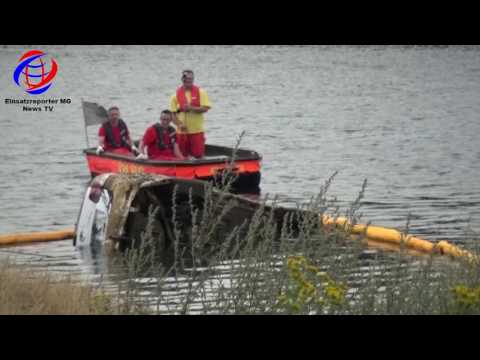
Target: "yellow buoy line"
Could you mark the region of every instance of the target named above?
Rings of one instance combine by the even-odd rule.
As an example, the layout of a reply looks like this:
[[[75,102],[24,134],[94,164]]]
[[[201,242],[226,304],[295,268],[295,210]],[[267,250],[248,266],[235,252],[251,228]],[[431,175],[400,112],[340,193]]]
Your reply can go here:
[[[55,231],[33,232],[25,233],[16,233],[10,234],[0,235],[0,245],[9,245],[25,243],[38,242],[55,241],[69,239],[73,238],[75,235],[74,227],[73,228]]]
[[[366,240],[371,242],[380,246],[383,244],[386,248],[399,250],[402,248],[428,254],[435,254],[448,255],[457,258],[479,261],[479,257],[448,242],[443,240],[435,243],[410,235],[402,233],[396,230],[377,226],[373,226],[362,224],[352,224],[346,217],[334,217],[327,215],[322,215],[321,220],[324,225],[340,227],[354,235],[363,236]],[[10,245],[26,243],[39,242],[56,241],[68,239],[72,239],[75,235],[75,228],[64,229],[64,230],[40,232],[18,233],[0,235],[0,245]]]
[[[410,235],[402,233],[394,229],[385,228],[377,226],[373,226],[362,224],[352,224],[346,217],[332,217],[327,215],[323,215],[321,220],[324,225],[332,225],[343,228],[348,232],[355,235],[363,235],[368,240],[381,244],[383,243],[390,246],[393,246],[399,249],[403,248],[429,254],[435,254],[448,255],[457,258],[461,258],[478,261],[479,257],[466,250],[463,250],[458,247],[443,240],[435,243]]]

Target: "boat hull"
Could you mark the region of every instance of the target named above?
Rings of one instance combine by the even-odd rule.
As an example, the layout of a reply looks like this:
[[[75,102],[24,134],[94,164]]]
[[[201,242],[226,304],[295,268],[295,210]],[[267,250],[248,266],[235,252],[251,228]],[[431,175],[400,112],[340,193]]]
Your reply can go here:
[[[209,181],[214,181],[219,178],[228,166],[228,157],[224,156],[210,157],[200,160],[172,161],[162,161],[140,160],[111,153],[96,154],[93,149],[88,149],[83,152],[85,152],[88,165],[92,177],[106,173],[124,173],[135,174],[139,173],[163,175],[187,179],[197,179]],[[260,166],[261,158],[256,152],[250,152],[235,160],[233,170],[237,176],[233,184],[233,192],[240,193],[252,193],[256,194],[260,193],[260,183],[261,177]]]

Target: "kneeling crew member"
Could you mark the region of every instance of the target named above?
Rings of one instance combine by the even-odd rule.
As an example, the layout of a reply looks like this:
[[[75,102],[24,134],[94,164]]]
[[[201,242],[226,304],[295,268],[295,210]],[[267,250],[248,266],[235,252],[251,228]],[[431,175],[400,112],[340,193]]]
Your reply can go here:
[[[176,129],[170,125],[172,118],[172,113],[168,110],[163,110],[160,117],[160,122],[158,122],[147,129],[140,143],[140,155],[136,158],[141,159],[162,160],[183,160],[185,159],[180,150],[176,140]]]
[[[98,132],[99,140],[99,145],[97,149],[97,154],[104,152],[109,152],[121,155],[132,156],[135,155],[131,152],[136,149],[132,144],[130,137],[128,128],[125,122],[120,117],[119,108],[115,106],[108,109],[108,121],[102,124]]]

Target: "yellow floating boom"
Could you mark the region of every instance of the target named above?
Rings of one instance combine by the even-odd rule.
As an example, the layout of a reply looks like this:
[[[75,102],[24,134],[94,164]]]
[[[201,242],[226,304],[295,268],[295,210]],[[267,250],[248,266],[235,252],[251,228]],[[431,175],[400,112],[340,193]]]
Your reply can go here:
[[[369,226],[362,224],[353,225],[344,217],[339,217],[335,218],[327,215],[323,215],[322,219],[323,225],[332,225],[344,227],[348,231],[356,235],[364,235],[367,240],[371,240],[378,243],[383,243],[396,246],[399,248],[403,246],[406,249],[413,250],[425,253],[435,253],[449,255],[456,258],[465,258],[471,260],[479,260],[477,256],[469,252],[447,242],[442,240],[437,243],[433,243],[429,241],[399,232],[399,231],[392,229],[375,226]]]
[[[471,260],[480,261],[479,257],[448,242],[443,240],[435,243],[410,235],[404,234],[396,230],[392,229],[375,226],[369,226],[362,224],[353,225],[344,217],[333,217],[323,214],[322,221],[324,225],[331,225],[343,227],[346,231],[350,231],[352,235],[363,235],[368,240],[379,245],[384,244],[389,248],[403,248],[429,254],[435,253],[449,255],[455,258],[464,258]],[[0,235],[0,245],[8,245],[35,242],[55,241],[74,238],[75,234],[74,228],[57,231],[38,232],[28,233],[19,233]]]
[[[75,232],[73,228],[68,229],[57,231],[36,232],[26,233],[19,233],[0,235],[0,245],[7,245],[24,243],[37,242],[55,241],[74,238]]]

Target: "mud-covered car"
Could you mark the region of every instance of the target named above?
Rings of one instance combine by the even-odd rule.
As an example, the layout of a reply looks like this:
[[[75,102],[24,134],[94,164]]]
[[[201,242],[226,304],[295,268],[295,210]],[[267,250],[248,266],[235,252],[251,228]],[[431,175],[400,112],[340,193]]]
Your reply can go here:
[[[403,249],[423,254],[445,254],[457,258],[464,258],[478,260],[478,256],[445,241],[435,243],[409,235],[404,234],[396,230],[374,226],[350,223],[348,219],[341,217],[332,217],[324,214],[318,209],[306,210],[276,206],[267,206],[265,202],[220,190],[207,181],[183,179],[160,175],[107,173],[95,177],[90,183],[86,190],[76,225],[74,245],[79,248],[89,246],[105,246],[107,250],[122,250],[141,244],[147,236],[156,249],[167,254],[174,244],[192,245],[193,240],[203,251],[203,245],[221,244],[230,239],[234,232],[238,239],[242,239],[252,227],[257,226],[277,239],[281,233],[284,237],[286,228],[287,237],[310,236],[302,232],[323,227],[330,235],[332,227],[338,227],[356,239],[364,240],[366,245],[381,249],[397,251]]]
[[[260,207],[264,215],[273,221],[277,229],[281,229],[285,219],[289,219],[289,226],[295,228],[305,212],[299,210],[268,206],[257,200],[221,191],[204,181],[184,179],[160,175],[107,173],[95,177],[87,187],[76,225],[74,245],[78,247],[101,245],[121,251],[140,243],[150,221],[150,233],[154,239],[158,249],[165,250],[171,246],[175,239],[181,238],[187,241],[192,232],[208,219],[220,219],[219,223],[211,227],[210,238],[221,241],[236,228],[247,229],[250,221]],[[206,218],[203,211],[211,211]]]

